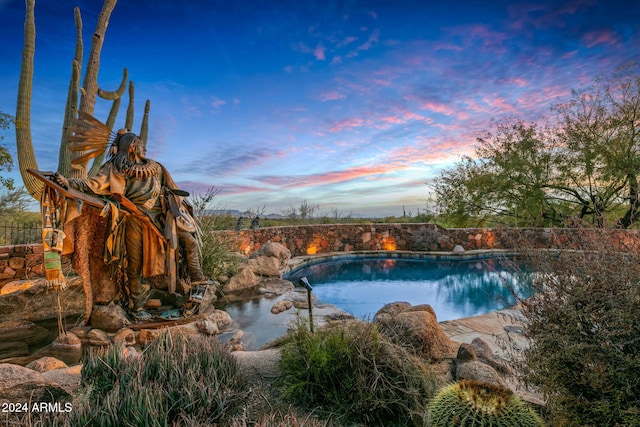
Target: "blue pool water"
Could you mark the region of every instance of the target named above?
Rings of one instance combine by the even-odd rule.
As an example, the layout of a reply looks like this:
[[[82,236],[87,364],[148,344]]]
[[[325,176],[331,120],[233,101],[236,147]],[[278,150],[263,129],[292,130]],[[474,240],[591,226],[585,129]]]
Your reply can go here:
[[[331,304],[359,318],[370,319],[385,304],[398,301],[406,301],[413,305],[428,304],[432,306],[439,321],[463,318],[484,314],[512,306],[516,301],[513,292],[525,298],[532,293],[523,278],[513,273],[499,258],[442,260],[391,258],[360,258],[354,257],[310,264],[288,274],[286,278],[295,284],[301,276],[307,277],[313,288],[313,293],[321,302]]]

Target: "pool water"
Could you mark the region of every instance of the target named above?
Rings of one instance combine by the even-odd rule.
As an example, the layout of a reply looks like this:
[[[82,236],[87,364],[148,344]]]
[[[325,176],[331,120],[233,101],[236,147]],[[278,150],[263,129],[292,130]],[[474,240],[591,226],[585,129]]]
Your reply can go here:
[[[381,307],[388,303],[405,300],[413,305],[428,304],[432,306],[439,321],[463,318],[484,314],[512,306],[516,301],[514,293],[521,297],[531,296],[531,290],[522,275],[516,274],[499,258],[456,260],[443,260],[388,258],[359,258],[355,257],[311,264],[291,272],[285,278],[297,284],[299,277],[307,277],[313,288],[313,293],[320,302],[331,304],[361,319],[370,320]]]

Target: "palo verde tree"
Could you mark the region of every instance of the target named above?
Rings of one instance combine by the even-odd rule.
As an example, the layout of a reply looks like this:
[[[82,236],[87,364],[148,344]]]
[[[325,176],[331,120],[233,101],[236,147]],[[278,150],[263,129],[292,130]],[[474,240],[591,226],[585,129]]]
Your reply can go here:
[[[112,106],[108,118],[104,121],[109,127],[113,128],[123,95],[127,87],[128,73],[124,68],[123,78],[119,88],[114,91],[106,91],[99,88],[98,79],[101,51],[110,17],[117,0],[105,0],[97,22],[96,29],[93,33],[91,47],[85,69],[82,87],[80,83],[82,74],[81,67],[83,56],[82,20],[79,8],[74,9],[76,31],[75,52],[72,62],[71,75],[65,110],[62,115],[62,132],[58,167],[57,170],[64,175],[75,177],[83,177],[96,173],[103,160],[103,156],[96,157],[90,169],[88,160],[75,167],[71,166],[73,160],[80,159],[86,153],[69,151],[69,127],[78,109],[93,115],[97,98],[112,101]],[[33,146],[31,128],[31,102],[32,98],[35,48],[35,0],[26,0],[26,13],[24,29],[24,44],[18,93],[16,119],[21,125],[16,128],[16,139],[19,169],[27,191],[35,198],[39,200],[43,184],[27,173],[28,169],[39,169]],[[129,106],[124,127],[131,128],[133,120],[133,105],[134,89],[133,82],[129,82]],[[147,100],[140,135],[146,141],[148,126],[149,101]]]
[[[438,204],[443,213],[459,225],[464,225],[472,218],[483,220],[490,218],[499,222],[524,226],[563,225],[573,218],[601,227],[613,222],[618,227],[628,228],[640,218],[638,184],[640,169],[640,64],[628,63],[620,67],[612,74],[595,80],[594,85],[579,91],[573,91],[569,102],[554,105],[551,110],[552,116],[542,124],[530,123],[511,118],[496,123],[494,131],[477,140],[474,157],[466,156],[450,169],[443,171],[433,184]]]

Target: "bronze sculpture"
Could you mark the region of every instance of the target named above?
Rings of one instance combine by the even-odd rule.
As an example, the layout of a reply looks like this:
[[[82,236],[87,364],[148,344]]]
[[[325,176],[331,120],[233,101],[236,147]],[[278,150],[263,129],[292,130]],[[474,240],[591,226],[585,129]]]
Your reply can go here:
[[[102,165],[97,175],[91,178],[67,178],[57,173],[53,177],[54,181],[63,187],[106,198],[110,218],[105,241],[104,262],[117,264],[126,274],[126,285],[129,307],[136,318],[145,319],[151,316],[144,310],[146,292],[142,281],[143,277],[163,276],[167,279],[169,293],[184,293],[185,289],[177,289],[180,285],[177,276],[177,258],[180,248],[182,248],[190,281],[189,299],[185,302],[198,303],[204,296],[207,286],[213,283],[205,277],[201,268],[198,243],[195,234],[197,227],[189,205],[185,199],[189,194],[179,189],[164,166],[146,157],[144,142],[135,134],[125,129],[119,131],[109,146],[107,161]],[[100,122],[87,115],[82,115],[76,122],[74,141],[78,143],[73,149],[89,150],[90,156],[100,151],[100,143],[104,148],[109,139],[106,129],[100,129]]]

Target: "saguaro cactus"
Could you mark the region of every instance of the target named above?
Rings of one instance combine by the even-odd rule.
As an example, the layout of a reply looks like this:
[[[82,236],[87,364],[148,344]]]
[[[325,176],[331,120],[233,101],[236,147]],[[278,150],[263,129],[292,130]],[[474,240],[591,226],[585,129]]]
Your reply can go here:
[[[85,177],[89,174],[95,173],[104,159],[104,155],[94,159],[94,164],[88,174],[88,163],[78,168],[72,168],[71,164],[73,160],[82,156],[83,152],[73,152],[69,151],[68,128],[78,109],[93,115],[97,98],[108,100],[113,102],[106,124],[113,129],[115,121],[128,80],[128,73],[125,68],[122,82],[116,91],[106,91],[99,88],[97,79],[100,63],[100,55],[109,19],[117,0],[105,0],[92,39],[92,44],[84,74],[83,86],[80,88],[81,68],[83,50],[81,13],[78,8],[73,9],[76,28],[76,47],[71,69],[71,76],[64,115],[58,165],[57,171],[64,175],[75,177]],[[35,198],[39,200],[43,184],[25,171],[29,169],[39,170],[33,147],[30,121],[35,48],[35,0],[26,0],[26,10],[24,32],[24,44],[18,93],[16,117],[18,125],[16,129],[16,139],[19,168],[27,191]],[[133,120],[133,83],[129,82],[129,106],[126,119],[129,129]],[[148,132],[148,122],[149,101],[147,101],[141,129],[144,141]]]

